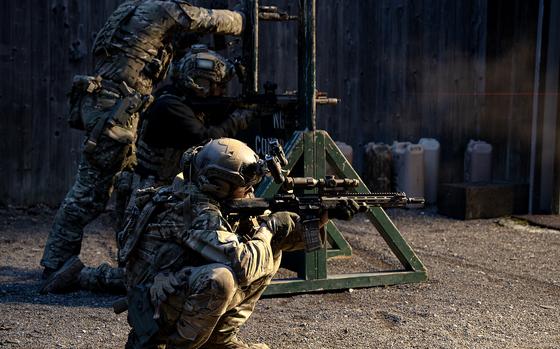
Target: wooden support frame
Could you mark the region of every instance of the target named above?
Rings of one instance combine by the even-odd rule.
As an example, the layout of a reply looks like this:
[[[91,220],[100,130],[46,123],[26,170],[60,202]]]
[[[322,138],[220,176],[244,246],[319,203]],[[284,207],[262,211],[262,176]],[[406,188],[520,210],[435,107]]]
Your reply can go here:
[[[327,259],[330,255],[326,247],[318,251],[291,256],[299,259],[299,263],[291,261],[292,268],[298,273],[298,278],[284,279],[275,279],[265,292],[265,295],[275,295],[330,290],[421,282],[427,280],[427,273],[425,267],[410,247],[382,208],[372,207],[367,213],[369,219],[403,266],[403,270],[395,270],[371,273],[359,273],[328,275],[327,264]],[[359,179],[360,185],[355,191],[369,194],[369,190],[342,154],[326,131],[298,131],[286,145],[288,163],[287,170],[291,171],[298,161],[303,161],[303,176],[322,177],[326,174],[326,166],[327,162],[334,168],[340,177]],[[259,187],[256,192],[257,196],[264,197],[271,197],[280,189],[279,185],[267,178]],[[329,222],[328,234],[331,240],[346,241],[333,223]]]
[[[327,258],[339,255],[351,255],[353,250],[332,221],[326,226],[327,238],[333,248],[327,250],[326,246],[319,250],[308,253],[300,252],[287,258],[283,256],[283,262],[289,262],[289,268],[297,272],[297,278],[280,280],[275,279],[265,291],[264,295],[273,295],[387,285],[420,282],[427,279],[426,269],[381,207],[371,207],[367,213],[368,217],[403,266],[402,270],[372,273],[358,273],[334,275],[328,275]],[[298,94],[301,125],[305,125],[304,131],[296,131],[290,140],[285,145],[288,161],[287,170],[291,172],[299,161],[302,176],[320,178],[326,175],[327,163],[334,169],[339,177],[357,179],[361,183],[356,192],[369,193],[367,188],[326,131],[316,130],[317,85],[316,80],[316,0],[299,0],[298,55]],[[254,27],[252,31],[251,43],[246,44],[246,49],[251,49],[254,56],[250,64],[254,70],[253,83],[249,88],[256,89],[258,77],[258,38],[259,0],[247,0],[251,4]],[[258,197],[273,197],[281,187],[268,178],[255,190]]]

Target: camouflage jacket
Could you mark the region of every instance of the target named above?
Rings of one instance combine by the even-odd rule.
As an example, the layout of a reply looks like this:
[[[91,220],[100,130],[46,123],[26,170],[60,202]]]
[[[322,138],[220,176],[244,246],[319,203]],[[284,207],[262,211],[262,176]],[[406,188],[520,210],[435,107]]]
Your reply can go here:
[[[171,186],[160,189],[142,211],[135,222],[130,222],[142,231],[134,231],[127,239],[133,239],[134,234],[140,233],[132,251],[125,251],[127,242],[122,252],[126,255],[127,281],[128,287],[151,280],[156,273],[163,271],[177,271],[186,266],[196,266],[211,263],[221,263],[230,267],[234,272],[240,287],[244,287],[274,271],[274,258],[270,243],[273,234],[265,227],[260,227],[247,239],[242,238],[248,231],[235,232],[231,225],[221,214],[219,203],[202,193],[193,185],[187,190],[173,191]],[[150,206],[153,202],[155,209],[145,224],[137,224],[144,219],[143,215]]]
[[[173,46],[177,34],[188,32],[240,35],[243,29],[243,16],[238,12],[226,10],[211,10],[193,6],[183,0],[131,0],[123,3],[116,9],[98,33],[94,43],[93,53],[96,66],[94,75],[118,82],[123,81],[143,95],[151,94],[153,84],[163,79],[175,50]]]

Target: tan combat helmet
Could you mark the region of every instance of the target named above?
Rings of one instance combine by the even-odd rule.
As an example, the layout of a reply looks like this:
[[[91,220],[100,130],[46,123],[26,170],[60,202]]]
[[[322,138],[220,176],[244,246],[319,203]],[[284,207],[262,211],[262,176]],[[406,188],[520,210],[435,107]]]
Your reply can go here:
[[[190,178],[196,183],[200,190],[216,198],[221,199],[229,198],[236,189],[241,188],[245,188],[250,189],[260,181],[265,174],[266,167],[263,161],[259,159],[257,154],[243,142],[229,138],[222,138],[209,141],[203,146],[189,149],[184,155],[183,158],[185,177]]]
[[[225,86],[233,77],[235,73],[235,69],[234,65],[222,56],[215,52],[208,49],[206,45],[199,44],[192,46],[191,50],[181,59],[173,65],[172,74],[172,80],[179,88],[193,91],[199,95],[207,96],[211,93],[210,88],[212,83],[218,86]]]

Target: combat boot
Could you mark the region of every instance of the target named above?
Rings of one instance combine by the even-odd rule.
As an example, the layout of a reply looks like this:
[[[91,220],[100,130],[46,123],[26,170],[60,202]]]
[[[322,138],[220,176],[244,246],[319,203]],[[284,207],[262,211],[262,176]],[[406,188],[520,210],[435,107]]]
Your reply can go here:
[[[253,343],[247,344],[242,341],[235,336],[234,336],[225,343],[207,343],[200,349],[271,349],[268,345],[264,343]]]
[[[41,278],[42,280],[46,280],[47,279],[55,272],[56,272],[56,269],[48,267],[45,267],[42,273]]]
[[[79,273],[77,277],[80,289],[96,292],[119,294],[125,295],[126,291],[124,269],[122,268],[114,268],[106,263],[102,263],[101,265],[95,268],[89,267],[84,267]]]
[[[79,275],[80,271],[84,268],[84,265],[77,256],[73,256],[63,264],[61,268],[51,274],[44,283],[40,290],[40,294],[55,293],[66,293],[76,289],[78,285]]]

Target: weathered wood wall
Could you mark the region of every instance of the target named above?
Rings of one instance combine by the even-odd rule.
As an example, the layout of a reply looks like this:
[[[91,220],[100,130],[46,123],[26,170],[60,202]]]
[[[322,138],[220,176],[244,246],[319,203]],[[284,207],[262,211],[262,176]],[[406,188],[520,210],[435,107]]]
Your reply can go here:
[[[1,58],[0,71],[0,102],[3,115],[0,125],[0,140],[1,144],[0,171],[1,184],[0,191],[0,202],[26,205],[38,203],[59,204],[74,179],[81,141],[81,133],[70,129],[66,121],[66,102],[65,95],[69,88],[74,74],[90,72],[92,63],[88,52],[93,42],[93,35],[101,26],[119,1],[115,0],[41,0],[6,0],[0,15],[1,26],[0,35]]]
[[[460,181],[463,173],[463,153],[470,138],[483,139],[493,144],[495,149],[495,179],[526,181],[528,172],[531,107],[537,12],[536,4],[524,1],[446,0],[426,1],[414,0],[358,1],[333,0],[318,2],[318,88],[343,100],[338,107],[320,107],[319,112],[319,126],[330,131],[334,138],[351,144],[355,150],[356,167],[361,168],[363,146],[370,141],[391,143],[395,140],[416,142],[422,137],[436,137],[442,144],[441,181]],[[289,89],[295,88],[292,71],[296,61],[292,58],[295,47],[286,36],[287,32],[273,24],[266,24],[272,27],[262,35],[275,38],[271,43],[273,47],[282,49],[266,51],[262,64],[264,78],[269,77]]]
[[[495,179],[527,181],[529,157],[531,101],[537,15],[537,2],[493,0],[372,0],[366,1],[318,0],[318,88],[332,96],[341,97],[342,103],[335,107],[319,107],[319,127],[328,130],[334,138],[352,144],[359,169],[363,145],[369,142],[416,141],[421,137],[435,137],[442,143],[441,181],[458,181],[462,179],[462,161],[464,149],[470,138],[483,139],[492,143],[496,153]],[[25,204],[45,203],[58,205],[73,179],[81,141],[80,133],[69,129],[66,124],[64,95],[74,74],[88,72],[92,66],[88,53],[94,34],[120,0],[43,0],[9,0],[1,13],[0,52],[0,104],[4,115],[0,125],[0,175],[2,179],[0,203]],[[265,23],[262,27],[262,80],[277,81],[281,89],[296,89],[296,24]],[[292,14],[298,11],[295,0],[270,0],[282,7],[291,7]]]
[[[538,1],[530,2],[526,1],[518,2],[513,7],[509,1],[494,1],[493,6],[489,7],[488,17],[493,19],[488,24],[488,34],[486,78],[486,112],[481,124],[480,132],[481,138],[490,140],[497,145],[494,150],[495,176],[500,179],[528,182],[530,156],[532,107],[535,64],[538,6]]]

